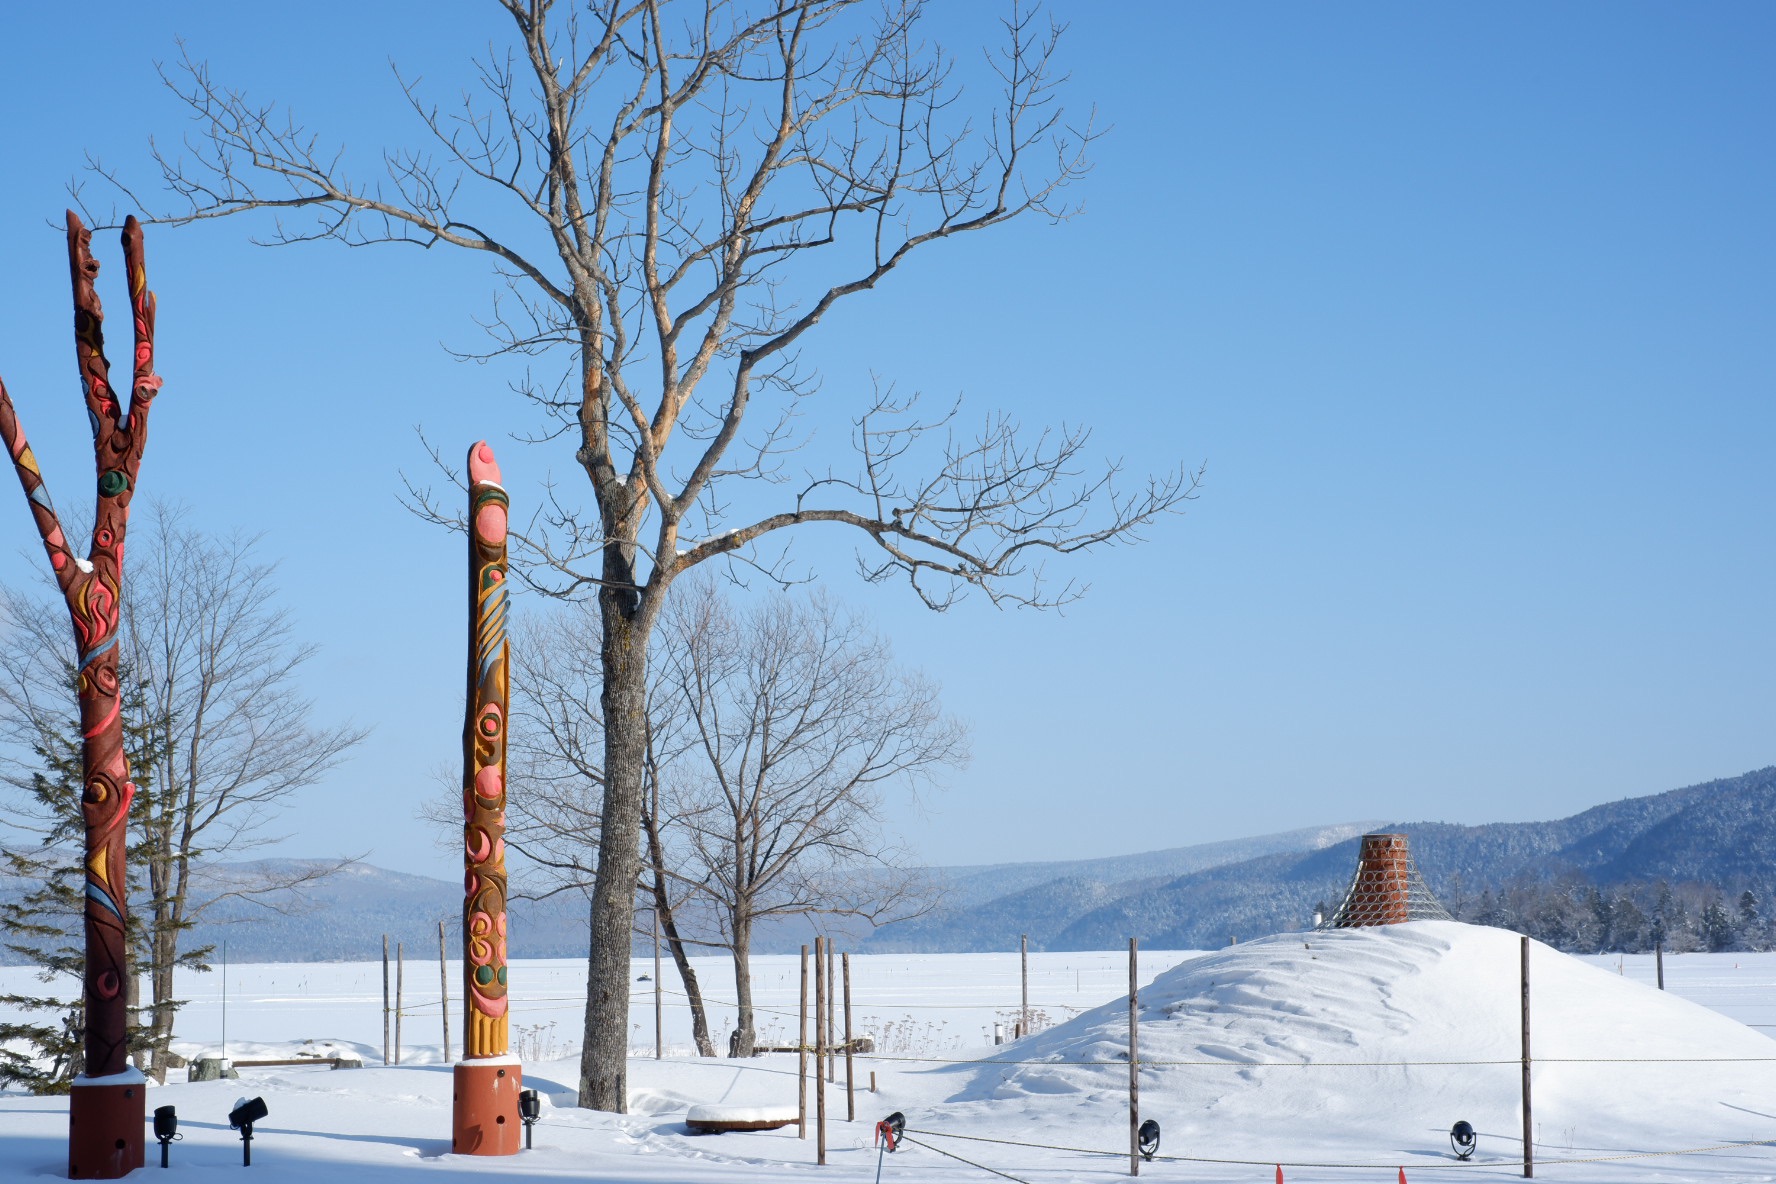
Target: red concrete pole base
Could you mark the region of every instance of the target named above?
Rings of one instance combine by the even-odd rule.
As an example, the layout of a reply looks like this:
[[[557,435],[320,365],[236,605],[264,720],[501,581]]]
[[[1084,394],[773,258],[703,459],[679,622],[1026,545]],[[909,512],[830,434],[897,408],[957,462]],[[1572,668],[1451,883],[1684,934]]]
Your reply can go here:
[[[521,1089],[521,1065],[513,1058],[510,1062],[488,1060],[459,1063],[454,1068],[452,1151],[459,1154],[488,1155],[513,1155],[521,1149],[522,1139],[518,1100]]]
[[[82,1084],[82,1079],[76,1079],[70,1092],[69,1179],[118,1179],[145,1165],[145,1081],[121,1084]]]

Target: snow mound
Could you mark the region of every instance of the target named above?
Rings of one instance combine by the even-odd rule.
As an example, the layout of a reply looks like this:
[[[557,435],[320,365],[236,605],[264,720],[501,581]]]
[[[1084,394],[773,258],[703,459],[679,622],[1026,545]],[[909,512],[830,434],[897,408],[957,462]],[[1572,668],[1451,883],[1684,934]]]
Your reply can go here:
[[[1382,927],[1276,935],[1191,960],[1165,972],[1140,991],[1142,1114],[1160,1118],[1172,1153],[1265,1160],[1325,1157],[1329,1142],[1381,1156],[1447,1154],[1446,1131],[1459,1118],[1476,1125],[1489,1160],[1521,1156],[1520,936],[1501,930],[1439,920]],[[1776,1075],[1776,1043],[1726,1016],[1531,943],[1533,1095],[1539,1157],[1696,1146],[1699,1131],[1708,1143],[1769,1138]],[[982,1123],[1046,1126],[1056,1132],[1090,1123],[1089,1145],[1117,1146],[1114,1132],[1126,1135],[1127,996],[954,1072],[968,1079],[940,1110],[946,1130]]]

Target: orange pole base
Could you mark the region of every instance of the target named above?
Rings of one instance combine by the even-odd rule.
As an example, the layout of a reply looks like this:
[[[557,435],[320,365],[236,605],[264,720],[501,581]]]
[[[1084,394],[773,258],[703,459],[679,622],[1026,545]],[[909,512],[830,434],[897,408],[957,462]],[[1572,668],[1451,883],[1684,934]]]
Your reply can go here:
[[[518,1101],[521,1088],[521,1067],[515,1062],[503,1064],[470,1061],[454,1066],[452,1152],[460,1154],[485,1155],[513,1155],[521,1149],[522,1139]]]
[[[118,1179],[145,1165],[145,1084],[83,1085],[77,1078],[70,1092],[69,1179]]]

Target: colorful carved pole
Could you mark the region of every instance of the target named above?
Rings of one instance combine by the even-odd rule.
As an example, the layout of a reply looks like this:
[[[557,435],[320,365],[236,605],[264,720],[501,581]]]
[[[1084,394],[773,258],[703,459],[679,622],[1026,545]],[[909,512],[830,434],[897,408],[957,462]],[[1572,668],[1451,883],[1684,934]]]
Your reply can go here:
[[[469,450],[469,653],[466,722],[464,734],[465,900],[463,919],[465,995],[465,1056],[454,1068],[453,1152],[497,1156],[517,1153],[520,1145],[518,1098],[521,1088],[520,1062],[508,1051],[507,942],[507,880],[504,857],[509,652],[505,628],[507,612],[507,497],[491,447],[480,441]]]
[[[129,969],[124,938],[128,908],[125,863],[129,807],[134,794],[123,746],[117,661],[125,531],[147,433],[148,411],[162,381],[153,372],[155,298],[147,289],[141,230],[135,218],[126,220],[122,237],[134,328],[134,372],[126,410],[111,385],[103,344],[103,313],[93,285],[100,267],[90,253],[90,234],[71,210],[66,221],[75,314],[75,342],[83,392],[93,432],[98,493],[89,552],[83,559],[72,553],[8,393],[0,383],[0,436],[13,462],[72,621],[78,652],[77,700],[82,734],[83,788],[81,803],[85,834],[85,1003],[84,1070],[73,1084],[70,1103],[69,1177],[113,1180],[144,1164],[144,1077],[128,1062],[127,1031]]]

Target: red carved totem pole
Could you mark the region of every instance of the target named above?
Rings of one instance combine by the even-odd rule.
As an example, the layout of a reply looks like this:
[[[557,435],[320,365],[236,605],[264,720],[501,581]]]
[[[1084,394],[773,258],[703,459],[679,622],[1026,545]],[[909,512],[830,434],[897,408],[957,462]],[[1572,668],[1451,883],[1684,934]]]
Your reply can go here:
[[[78,708],[82,734],[83,790],[81,803],[85,832],[85,1006],[84,1069],[71,1090],[69,1177],[113,1180],[144,1164],[144,1079],[127,1057],[128,964],[124,934],[128,909],[125,861],[129,809],[134,792],[124,751],[117,663],[125,531],[146,437],[149,407],[162,382],[153,372],[154,297],[147,288],[141,231],[135,217],[125,221],[122,238],[134,329],[134,371],[126,410],[112,387],[103,346],[103,313],[93,285],[100,267],[90,253],[90,234],[71,210],[66,218],[75,318],[75,344],[83,392],[93,432],[98,489],[90,547],[84,559],[71,552],[5,386],[0,383],[0,435],[13,462],[72,620],[78,651]]]
[[[505,628],[507,612],[507,497],[491,447],[480,441],[469,450],[469,654],[464,738],[465,900],[463,919],[465,994],[465,1049],[463,1061],[455,1066],[452,1149],[460,1154],[509,1155],[519,1151],[520,1062],[509,1054],[507,978],[507,881],[504,854],[509,653]]]

